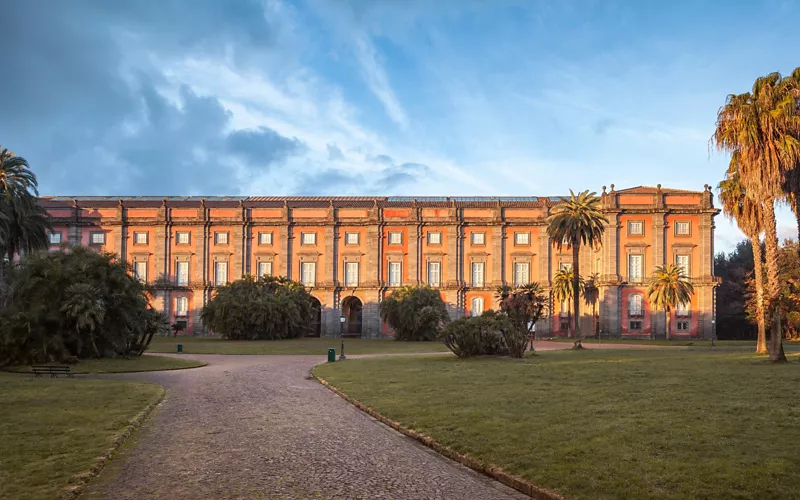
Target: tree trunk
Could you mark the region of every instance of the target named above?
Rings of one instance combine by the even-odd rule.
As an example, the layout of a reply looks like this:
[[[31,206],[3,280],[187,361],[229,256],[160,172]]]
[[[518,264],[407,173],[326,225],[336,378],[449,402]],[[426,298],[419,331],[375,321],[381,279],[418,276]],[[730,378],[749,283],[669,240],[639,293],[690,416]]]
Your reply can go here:
[[[580,321],[580,290],[579,286],[580,276],[579,261],[580,241],[572,241],[573,259],[573,303],[575,327],[575,335],[573,348],[581,348],[582,335]]]
[[[142,356],[142,355],[151,342],[153,337],[155,333],[155,329],[148,335],[146,343],[142,343],[139,350],[138,355],[138,356]]]
[[[800,242],[800,204],[794,204],[796,205],[792,207],[795,215],[796,219],[798,234],[798,240],[796,241]],[[800,254],[800,244],[798,247],[798,254]]]
[[[751,244],[753,249],[754,261],[754,279],[756,290],[757,321],[758,331],[756,354],[768,354],[766,342],[766,331],[764,307],[763,270],[762,271],[763,261],[763,257],[759,235],[751,237]]]
[[[665,308],[665,325],[666,329],[665,336],[666,340],[671,340],[671,312],[669,308]]]
[[[781,289],[779,262],[779,250],[773,199],[763,204],[763,212],[765,236],[765,246],[767,273],[767,286],[765,296],[767,313],[772,319],[772,323],[769,355],[772,362],[787,362],[783,349],[779,304]]]
[[[96,345],[93,333],[90,333],[90,337],[92,349],[94,354],[95,358],[101,358],[101,355]]]
[[[574,338],[573,331],[572,316],[571,307],[568,307],[568,312],[567,310],[568,316],[568,338]]]

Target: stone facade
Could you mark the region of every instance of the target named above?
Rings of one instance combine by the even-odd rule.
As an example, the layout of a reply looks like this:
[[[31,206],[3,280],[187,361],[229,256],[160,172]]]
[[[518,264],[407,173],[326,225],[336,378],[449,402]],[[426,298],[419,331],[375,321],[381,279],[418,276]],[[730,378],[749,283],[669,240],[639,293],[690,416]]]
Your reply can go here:
[[[392,334],[380,321],[379,302],[397,286],[430,283],[439,289],[453,319],[496,306],[495,288],[526,278],[548,288],[557,269],[572,262],[571,248],[557,249],[547,237],[545,220],[559,197],[178,197],[46,197],[41,200],[54,219],[54,229],[68,245],[85,245],[117,254],[137,267],[156,288],[153,306],[168,313],[172,321],[185,321],[187,334],[206,335],[198,315],[220,284],[263,269],[305,283],[320,304],[319,326],[310,334],[333,337],[341,333],[375,338]],[[601,332],[604,337],[659,337],[665,335],[664,312],[651,310],[646,301],[640,306],[645,281],[656,265],[673,262],[686,266],[696,291],[690,308],[672,313],[673,336],[711,338],[714,326],[716,280],[713,267],[714,217],[717,213],[709,186],[700,191],[639,187],[616,191],[612,184],[610,192],[603,187],[601,199],[608,222],[601,247],[581,249],[581,274],[599,274],[599,301],[593,306],[582,306],[581,327],[586,336]],[[537,325],[537,337],[567,335],[561,304],[551,304],[550,314]],[[178,281],[178,266],[188,266],[188,279]]]

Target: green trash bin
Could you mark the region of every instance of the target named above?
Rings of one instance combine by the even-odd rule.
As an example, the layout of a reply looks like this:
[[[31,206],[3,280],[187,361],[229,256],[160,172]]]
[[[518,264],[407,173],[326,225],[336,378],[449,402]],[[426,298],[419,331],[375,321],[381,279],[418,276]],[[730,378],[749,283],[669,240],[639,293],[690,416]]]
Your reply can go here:
[[[336,360],[336,353],[335,348],[329,348],[328,351],[328,362],[335,362]]]
[[[177,353],[182,353],[183,351],[183,345],[181,344],[177,344]]]

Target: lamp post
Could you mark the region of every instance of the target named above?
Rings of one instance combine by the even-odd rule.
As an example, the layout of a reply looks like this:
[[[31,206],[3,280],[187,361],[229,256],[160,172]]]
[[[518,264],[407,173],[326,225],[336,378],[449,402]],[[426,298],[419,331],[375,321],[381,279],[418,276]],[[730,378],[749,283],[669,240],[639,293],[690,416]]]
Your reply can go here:
[[[529,351],[534,352],[535,352],[534,342],[535,338],[535,323],[532,319],[528,322],[529,340],[530,342]]]
[[[340,328],[341,348],[339,360],[345,360],[346,358],[344,352],[344,339],[343,334],[344,326],[346,319],[344,315],[340,315]]]
[[[712,344],[711,342],[712,348],[716,346],[716,339],[715,320],[713,319],[711,320],[712,330]]]

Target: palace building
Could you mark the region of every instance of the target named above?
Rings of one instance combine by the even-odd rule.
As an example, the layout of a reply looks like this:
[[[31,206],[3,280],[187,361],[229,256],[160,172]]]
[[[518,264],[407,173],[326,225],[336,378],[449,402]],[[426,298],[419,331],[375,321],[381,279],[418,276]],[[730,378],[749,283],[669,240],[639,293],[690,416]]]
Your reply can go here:
[[[535,281],[548,288],[555,273],[572,262],[571,248],[557,249],[547,237],[545,219],[561,197],[56,197],[42,197],[42,203],[53,218],[52,249],[64,244],[87,246],[114,253],[130,263],[135,274],[155,287],[154,306],[169,315],[171,322],[185,322],[186,334],[207,335],[198,317],[217,287],[246,275],[282,275],[305,284],[320,304],[310,336],[332,337],[343,334],[373,338],[391,333],[380,321],[379,302],[398,286],[426,284],[439,289],[453,319],[496,308],[496,288],[501,285],[517,285]],[[581,273],[586,278],[596,272],[599,297],[595,304],[582,304],[581,326],[586,337],[602,331],[603,337],[659,337],[665,334],[664,312],[652,310],[644,296],[648,278],[657,264],[675,263],[684,268],[696,290],[690,305],[671,312],[674,337],[711,338],[714,332],[716,278],[714,274],[714,198],[709,186],[698,192],[645,186],[615,191],[613,184],[601,194],[603,210],[609,221],[600,248],[581,247]],[[536,325],[537,337],[567,335],[568,326],[566,305],[551,302],[550,313]]]

